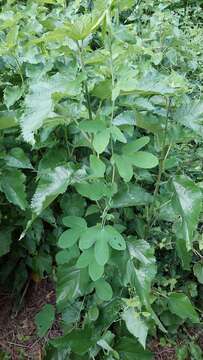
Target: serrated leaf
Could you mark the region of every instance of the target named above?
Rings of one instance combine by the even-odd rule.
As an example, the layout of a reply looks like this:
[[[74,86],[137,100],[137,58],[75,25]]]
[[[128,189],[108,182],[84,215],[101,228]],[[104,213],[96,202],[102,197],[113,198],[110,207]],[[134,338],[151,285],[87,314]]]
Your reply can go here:
[[[143,347],[145,350],[146,344],[146,340],[148,331],[148,327],[144,321],[136,311],[132,308],[127,308],[122,315],[122,317],[126,324],[126,326],[128,330],[139,342]]]
[[[103,163],[101,159],[100,159],[95,155],[91,155],[90,158],[90,166],[92,173],[94,177],[104,177],[104,175],[106,168],[105,164]]]
[[[102,277],[102,276],[104,272],[104,267],[103,265],[99,265],[94,258],[90,264],[89,265],[89,269],[88,267],[89,273],[89,275],[92,280],[95,281]]]
[[[29,159],[23,150],[22,148],[16,147],[17,148],[12,148],[8,154],[6,155],[5,160],[8,166],[13,167],[25,169],[31,169],[33,168],[31,163]]]
[[[104,301],[110,301],[113,295],[113,292],[111,287],[109,283],[102,278],[95,282],[95,285],[96,293],[99,298],[100,299]]]
[[[192,323],[199,323],[199,317],[192,304],[189,299],[185,294],[181,293],[177,293],[173,292],[175,293],[171,293],[168,299],[168,305],[171,312],[175,314],[183,320],[190,319]]]
[[[113,249],[118,250],[125,250],[126,248],[126,244],[124,239],[122,235],[113,227],[109,225],[108,224],[105,228],[105,230],[108,234],[108,240],[109,244]]]
[[[80,236],[80,231],[76,228],[72,228],[74,229],[69,229],[63,232],[59,238],[58,242],[58,246],[63,249],[70,248],[77,242]]]
[[[109,257],[109,253],[108,236],[109,238],[108,232],[105,228],[101,228],[101,229],[97,236],[96,242],[94,246],[94,254],[96,261],[99,265],[105,265],[108,261]]]
[[[59,166],[54,169],[47,171],[47,173],[43,173],[40,178],[40,180],[34,195],[31,202],[31,207],[34,213],[38,215],[60,194],[65,192],[69,184],[70,184],[73,173],[73,170],[69,167]]]
[[[93,146],[96,152],[99,154],[103,153],[106,148],[108,145],[110,138],[110,129],[106,129],[102,131],[95,134],[94,137],[93,142]]]
[[[42,338],[47,332],[51,327],[54,321],[55,317],[55,311],[54,306],[50,304],[45,304],[47,305],[44,305],[40,312],[35,316],[35,321],[37,328],[37,333],[40,338]]]
[[[1,185],[2,189],[5,194],[8,201],[18,206],[23,210],[25,210],[27,206],[26,194],[25,189],[25,182],[26,178],[24,174],[19,170],[11,170],[13,171],[8,171],[4,172],[1,181]]]
[[[182,234],[178,236],[185,238],[187,250],[191,250],[193,238],[193,233],[197,225],[201,210],[202,206],[202,195],[201,191],[198,187],[189,177],[183,176],[175,176],[172,183],[173,184],[173,188],[175,192],[175,196],[173,200],[173,205],[176,212],[181,216],[182,220]]]

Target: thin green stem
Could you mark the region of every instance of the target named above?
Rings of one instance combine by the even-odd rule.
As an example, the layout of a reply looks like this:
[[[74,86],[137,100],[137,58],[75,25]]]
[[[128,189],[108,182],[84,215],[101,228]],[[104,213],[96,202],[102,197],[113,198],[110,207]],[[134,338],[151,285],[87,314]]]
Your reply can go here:
[[[159,162],[159,167],[158,174],[154,191],[153,196],[153,200],[151,205],[149,209],[148,222],[147,233],[148,233],[151,226],[152,220],[153,219],[155,202],[156,198],[158,194],[161,182],[161,179],[164,171],[164,167],[165,161],[167,157],[171,147],[171,145],[169,145],[169,147],[166,152],[166,145],[167,135],[169,123],[169,119],[171,103],[171,99],[167,100],[167,110],[165,126],[162,144],[161,154]]]
[[[91,105],[89,90],[88,88],[87,75],[84,63],[83,56],[83,50],[80,46],[78,40],[77,43],[79,53],[80,61],[82,72],[85,78],[83,84],[84,82],[85,96],[86,100],[88,109],[89,117],[90,121],[91,120],[93,119]]]

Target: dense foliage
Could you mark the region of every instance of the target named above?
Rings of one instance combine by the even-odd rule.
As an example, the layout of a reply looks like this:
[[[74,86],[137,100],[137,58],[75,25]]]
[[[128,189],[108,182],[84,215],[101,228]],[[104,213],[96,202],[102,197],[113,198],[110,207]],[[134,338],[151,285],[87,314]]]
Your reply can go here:
[[[118,360],[152,359],[153,355],[146,347],[146,341],[154,337],[161,337],[163,341],[168,341],[188,327],[202,327],[203,276],[202,199],[203,180],[202,169],[203,103],[202,96],[203,34],[202,25],[203,15],[201,1],[139,0],[111,0],[79,1],[52,0],[22,1],[9,0],[3,2],[0,17],[0,67],[1,73],[0,136],[0,222],[0,282],[9,285],[16,297],[15,312],[21,302],[23,292],[30,277],[37,281],[48,275],[55,280],[57,296],[57,312],[61,314],[61,324],[64,335],[51,341],[47,348],[45,359],[99,359]],[[39,336],[44,336],[54,320],[54,308],[47,304],[36,318]],[[177,350],[178,359],[186,359],[190,350],[192,359],[202,359],[200,348],[191,341]]]

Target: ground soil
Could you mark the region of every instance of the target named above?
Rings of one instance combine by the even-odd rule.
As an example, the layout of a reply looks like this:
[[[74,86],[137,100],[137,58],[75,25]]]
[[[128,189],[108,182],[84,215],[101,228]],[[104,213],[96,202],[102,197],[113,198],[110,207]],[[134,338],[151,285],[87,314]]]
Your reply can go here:
[[[45,304],[50,303],[55,305],[55,293],[53,283],[48,279],[44,279],[39,283],[35,283],[31,281],[25,295],[23,304],[20,310],[15,316],[12,312],[13,306],[13,300],[10,294],[1,288],[0,291],[0,359],[19,360],[29,359],[38,360],[43,360],[44,349],[46,344],[49,339],[61,335],[60,325],[59,324],[61,319],[57,318],[52,328],[48,333],[47,336],[41,339],[36,335],[35,316]],[[161,347],[158,340],[153,340],[150,344],[151,349],[155,355],[155,360],[175,360],[177,359],[174,348],[170,346]],[[203,333],[197,336],[197,341],[203,350]],[[195,336],[196,330],[190,329],[191,333],[188,335]],[[1,352],[9,354],[8,358],[1,356]]]
[[[39,283],[30,282],[30,283],[25,296],[23,306],[17,314],[12,314],[13,300],[10,294],[4,290],[0,289],[0,349],[10,354],[9,360],[31,359],[38,360],[43,359],[43,350],[48,339],[60,335],[59,320],[56,320],[52,328],[45,338],[41,339],[36,335],[35,316],[40,310],[44,304],[50,303],[54,305],[55,303],[55,293],[53,285],[51,281],[47,279],[45,279]]]

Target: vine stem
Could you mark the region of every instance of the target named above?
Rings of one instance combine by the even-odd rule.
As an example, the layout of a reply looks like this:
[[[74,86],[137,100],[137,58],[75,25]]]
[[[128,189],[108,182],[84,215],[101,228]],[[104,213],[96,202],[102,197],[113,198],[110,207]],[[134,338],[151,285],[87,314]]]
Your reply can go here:
[[[84,63],[83,56],[83,50],[80,46],[79,42],[77,40],[77,44],[79,53],[80,61],[82,72],[85,78],[84,81],[85,94],[88,110],[89,115],[89,119],[91,120],[93,119],[91,105],[90,96],[88,86],[87,80],[87,76]]]
[[[170,97],[168,101],[167,99],[167,110],[165,126],[164,131],[162,146],[160,159],[159,162],[159,167],[158,174],[154,191],[153,195],[153,199],[150,209],[149,207],[148,221],[148,225],[147,234],[152,223],[151,222],[153,217],[155,200],[158,194],[161,182],[161,180],[164,170],[164,165],[166,158],[167,157],[171,147],[171,144],[169,147],[168,151],[165,153],[166,142],[168,129],[169,123],[169,119],[171,103],[171,100]]]

